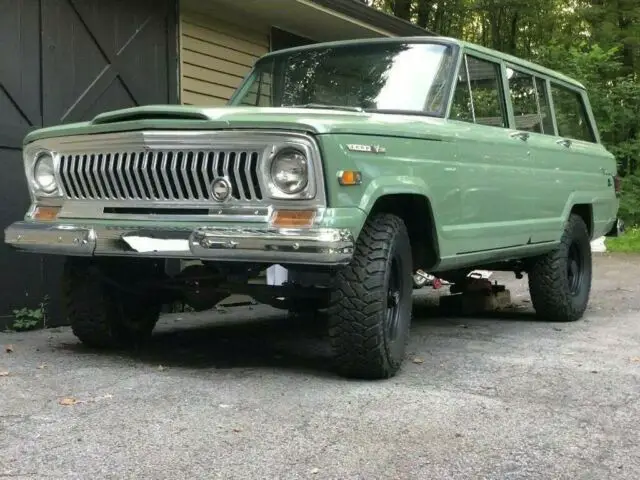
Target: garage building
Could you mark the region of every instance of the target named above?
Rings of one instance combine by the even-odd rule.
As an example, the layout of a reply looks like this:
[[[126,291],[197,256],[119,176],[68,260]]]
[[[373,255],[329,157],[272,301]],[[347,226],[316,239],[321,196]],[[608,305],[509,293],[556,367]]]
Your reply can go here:
[[[0,221],[2,228],[23,217],[29,203],[21,156],[21,141],[32,128],[86,120],[106,110],[160,103],[203,105],[224,105],[257,58],[268,51],[321,41],[368,37],[426,35],[426,31],[412,24],[373,9],[358,0],[0,0],[0,166]],[[58,300],[61,260],[16,253],[2,244],[0,248],[0,326],[12,324],[13,310],[23,308],[36,309],[45,298],[50,298],[48,310],[50,324],[62,324]]]

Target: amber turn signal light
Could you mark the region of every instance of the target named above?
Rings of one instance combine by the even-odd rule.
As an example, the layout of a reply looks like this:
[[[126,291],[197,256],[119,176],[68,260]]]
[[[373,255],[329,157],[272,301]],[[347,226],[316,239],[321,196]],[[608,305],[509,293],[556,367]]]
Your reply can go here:
[[[316,212],[312,210],[276,210],[273,214],[271,220],[271,224],[276,227],[283,228],[293,228],[310,227],[312,226],[316,216]]]
[[[37,206],[34,210],[32,218],[38,220],[55,220],[59,213],[61,207],[41,206]]]
[[[358,171],[347,170],[338,172],[338,179],[340,184],[344,186],[348,186],[357,185],[361,184],[362,178],[361,173]]]

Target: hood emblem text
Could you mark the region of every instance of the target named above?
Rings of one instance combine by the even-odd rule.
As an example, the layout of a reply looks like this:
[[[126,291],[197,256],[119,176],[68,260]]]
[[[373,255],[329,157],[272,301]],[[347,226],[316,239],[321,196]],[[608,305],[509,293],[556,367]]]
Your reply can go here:
[[[347,144],[346,147],[348,150],[356,152],[371,153],[381,154],[386,152],[386,148],[382,146],[378,145],[351,144]]]

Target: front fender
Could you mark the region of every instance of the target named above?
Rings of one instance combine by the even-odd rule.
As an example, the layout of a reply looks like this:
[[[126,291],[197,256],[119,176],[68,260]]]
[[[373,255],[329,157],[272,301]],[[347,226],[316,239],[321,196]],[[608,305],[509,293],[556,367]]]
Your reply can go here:
[[[429,202],[433,223],[439,238],[447,239],[460,221],[460,185],[458,180],[457,165],[451,142],[417,138],[398,138],[390,137],[336,134],[318,136],[322,152],[328,204],[330,208],[357,208],[368,216],[379,199],[385,196],[406,194],[423,196]],[[355,170],[362,174],[362,184],[351,186],[343,186],[339,184],[338,175],[341,170]],[[347,148],[349,144],[376,145],[382,146],[383,151],[354,151]]]
[[[358,207],[365,212],[368,213],[372,210],[376,202],[382,197],[389,195],[407,194],[425,196],[430,202],[430,190],[427,184],[422,179],[408,176],[386,176],[372,179],[367,185],[360,199]]]

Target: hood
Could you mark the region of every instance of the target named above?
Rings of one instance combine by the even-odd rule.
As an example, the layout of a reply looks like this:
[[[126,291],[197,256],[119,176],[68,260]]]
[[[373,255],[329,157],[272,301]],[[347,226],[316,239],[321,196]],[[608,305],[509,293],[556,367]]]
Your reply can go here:
[[[225,129],[277,129],[309,132],[320,135],[335,133],[346,134],[358,134],[430,139],[436,136],[441,139],[445,136],[451,136],[449,129],[445,129],[446,121],[442,119],[417,115],[347,111],[303,108],[247,107],[226,106],[213,108],[174,105],[160,105],[130,108],[103,113],[87,122],[60,125],[36,130],[27,135],[24,144],[40,139],[72,135],[104,133],[149,129],[163,130],[194,129],[216,130]]]

